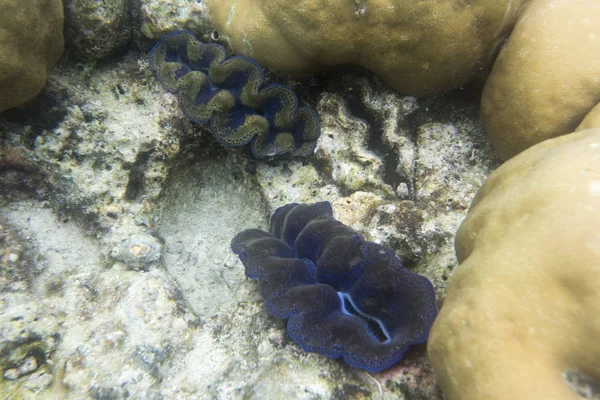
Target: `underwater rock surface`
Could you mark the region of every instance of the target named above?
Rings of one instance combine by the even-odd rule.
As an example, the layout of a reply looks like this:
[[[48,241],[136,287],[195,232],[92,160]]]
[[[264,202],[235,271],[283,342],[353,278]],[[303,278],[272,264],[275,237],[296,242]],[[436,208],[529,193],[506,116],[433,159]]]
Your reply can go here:
[[[329,202],[321,202],[308,205],[292,203],[277,209],[272,217],[269,232],[253,229],[240,232],[232,241],[231,246],[246,268],[246,276],[260,280],[266,311],[280,318],[289,318],[287,328],[291,337],[306,351],[317,352],[332,358],[343,358],[349,365],[375,372],[388,368],[400,360],[410,345],[426,342],[430,328],[437,314],[434,288],[428,279],[403,267],[391,248],[372,242],[368,242],[352,229],[333,218],[333,211]]]
[[[269,217],[277,207],[290,203],[332,202],[335,216],[368,240],[392,247],[407,268],[426,276],[434,285],[439,303],[445,294],[445,278],[456,265],[452,237],[479,185],[495,165],[489,144],[474,111],[477,106],[453,97],[430,100],[401,96],[376,79],[346,72],[307,82],[284,80],[319,110],[322,132],[312,157],[256,159],[247,152],[219,145],[201,125],[192,123],[182,112],[175,95],[164,90],[148,66],[146,49],[84,67],[67,58],[51,71],[45,91],[29,104],[0,114],[1,152],[11,156],[0,159],[0,219],[6,233],[0,268],[6,283],[0,297],[0,329],[11,329],[17,316],[37,340],[7,342],[11,360],[0,372],[16,379],[2,381],[0,397],[90,398],[275,399],[331,399],[438,400],[442,398],[421,344],[409,347],[402,360],[388,370],[373,374],[315,353],[304,352],[287,334],[284,321],[267,314],[255,282],[244,278],[244,267],[230,249],[230,238],[248,227],[268,230]],[[27,342],[36,347],[33,364]]]
[[[191,32],[179,31],[165,36],[152,50],[149,56],[150,67],[155,70],[158,78],[167,90],[177,93],[179,102],[184,112],[192,121],[209,126],[216,139],[223,145],[237,147],[251,143],[252,153],[259,158],[290,153],[296,156],[306,157],[313,153],[320,132],[318,116],[310,107],[298,107],[297,97],[289,86],[277,84],[269,84],[263,87],[264,74],[262,68],[250,58],[236,56],[226,59],[225,49],[217,44],[202,44]]]
[[[106,57],[131,40],[135,25],[132,20],[131,11],[131,2],[127,0],[65,0],[64,4],[65,12],[65,29],[66,47],[69,52],[69,56],[81,61],[92,62]]]
[[[457,266],[453,238],[482,182],[498,164],[479,120],[479,90],[470,86],[435,98],[405,97],[365,70],[341,67],[300,80],[265,70],[266,79],[287,84],[318,111],[322,132],[311,157],[256,159],[246,151],[219,145],[204,126],[191,122],[179,106],[177,96],[164,90],[149,67],[147,52],[164,33],[186,28],[204,42],[228,43],[212,27],[204,0],[65,1],[67,52],[54,69],[48,70],[47,84],[40,94],[23,105],[0,112],[0,372],[0,398],[139,399],[174,399],[439,400],[444,399],[423,345],[410,346],[399,362],[385,371],[372,373],[300,348],[286,333],[286,321],[266,313],[257,283],[244,277],[244,266],[229,246],[233,235],[248,228],[268,229],[269,215],[285,204],[330,201],[336,217],[365,239],[392,248],[407,268],[427,277],[435,289],[438,306],[445,300],[447,281]],[[600,384],[585,371],[568,370],[562,376],[580,398],[600,398]],[[42,57],[43,53],[24,31],[12,41]],[[344,7],[368,11],[361,16],[349,15],[355,21],[369,22],[369,3],[349,2]],[[483,286],[474,304],[489,315],[484,299],[498,287]],[[440,58],[435,46],[415,47],[416,54]],[[465,352],[456,352],[459,366],[474,347],[466,340]],[[568,342],[555,335],[558,350],[569,352]],[[408,33],[428,40],[427,30],[408,29]],[[497,253],[500,262],[507,263],[510,247]],[[36,63],[20,63],[33,74]],[[87,64],[80,64],[74,56],[86,55]],[[456,47],[444,46],[461,61]],[[517,286],[525,282],[521,273],[516,275]],[[467,397],[461,384],[457,398]],[[8,51],[10,63],[19,52]],[[499,365],[487,352],[491,367]],[[567,323],[568,329],[582,326],[578,323]],[[471,27],[454,20],[459,29]]]

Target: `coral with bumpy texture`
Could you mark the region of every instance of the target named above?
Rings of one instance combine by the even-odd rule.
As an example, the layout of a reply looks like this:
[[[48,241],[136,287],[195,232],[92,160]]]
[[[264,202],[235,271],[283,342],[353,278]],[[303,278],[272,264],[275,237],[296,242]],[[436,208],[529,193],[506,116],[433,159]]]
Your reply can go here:
[[[400,360],[410,345],[424,343],[437,313],[434,289],[428,279],[403,267],[391,248],[364,240],[356,231],[332,218],[332,209],[329,201],[308,205],[292,203],[277,209],[271,218],[270,233],[255,229],[243,231],[232,240],[232,248],[245,266],[247,276],[261,281],[266,311],[280,318],[289,318],[287,328],[290,335],[305,351],[317,352],[332,358],[342,357],[349,365],[375,372],[388,368]]]
[[[483,90],[481,101],[481,118],[497,153],[505,160],[542,141],[572,132],[585,120],[584,128],[600,127],[599,121],[587,116],[600,102],[600,3],[596,0],[535,0],[524,10],[508,40],[500,52]]]
[[[479,0],[475,1],[433,0],[410,1],[402,0],[351,1],[347,0],[205,0],[213,22],[221,37],[229,42],[236,53],[251,57],[262,65],[275,71],[301,74],[334,65],[353,64],[369,69],[400,93],[417,96],[434,96],[464,85],[483,70],[492,60],[498,48],[516,20],[521,6],[530,0]]]
[[[600,318],[600,233],[600,128],[569,134],[541,142],[512,158],[490,175],[476,196],[467,216],[456,235],[456,254],[460,264],[449,282],[447,296],[429,337],[428,353],[439,382],[449,400],[582,400],[570,386],[577,386],[577,374],[583,379],[579,384],[600,381]]]
[[[225,49],[217,44],[204,44],[198,41],[193,34],[185,31],[178,31],[164,37],[152,50],[149,57],[151,68],[155,70],[160,81],[169,90],[178,94],[179,102],[185,114],[195,122],[209,125],[211,131],[220,143],[233,147],[242,146],[250,142],[253,154],[258,158],[288,153],[298,156],[310,156],[314,150],[319,133],[318,115],[309,107],[298,107],[298,100],[291,87],[279,84],[269,84],[261,88],[264,78],[262,68],[254,61],[245,57],[235,56],[227,59]]]
[[[0,0],[0,112],[21,105],[36,96],[45,86],[47,71],[57,62],[61,55],[64,47],[63,30],[63,2],[59,0]]]

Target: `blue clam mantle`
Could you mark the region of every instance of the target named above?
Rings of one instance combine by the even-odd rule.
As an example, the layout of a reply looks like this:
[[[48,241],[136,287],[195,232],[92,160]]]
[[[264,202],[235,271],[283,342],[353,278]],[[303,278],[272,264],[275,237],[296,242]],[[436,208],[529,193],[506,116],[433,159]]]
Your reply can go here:
[[[186,115],[193,121],[207,125],[218,141],[223,145],[235,147],[250,143],[253,154],[259,158],[289,153],[293,155],[306,157],[313,153],[320,130],[318,117],[315,111],[308,107],[298,107],[297,97],[289,86],[278,84],[269,84],[263,87],[263,70],[257,63],[247,57],[235,56],[227,59],[225,49],[217,44],[205,44],[198,41],[192,33],[185,31],[178,31],[167,35],[153,47],[149,56],[150,67],[155,70],[158,78],[167,90],[177,93],[180,105]]]
[[[430,328],[437,314],[434,288],[428,279],[403,267],[391,248],[365,240],[355,231],[333,218],[330,202],[321,202],[309,205],[289,204],[276,210],[271,219],[270,232],[252,229],[241,232],[232,240],[231,247],[245,266],[247,277],[259,279],[267,312],[281,318],[289,318],[287,327],[290,335],[305,351],[318,352],[332,358],[343,358],[349,365],[375,372],[388,368],[400,360],[409,346],[426,342]]]

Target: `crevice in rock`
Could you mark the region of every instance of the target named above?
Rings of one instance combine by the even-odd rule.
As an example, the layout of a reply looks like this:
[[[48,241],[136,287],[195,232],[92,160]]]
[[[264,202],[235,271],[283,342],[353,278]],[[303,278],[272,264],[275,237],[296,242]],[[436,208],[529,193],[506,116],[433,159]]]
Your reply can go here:
[[[141,152],[137,154],[135,162],[130,167],[129,179],[127,185],[125,193],[125,199],[129,201],[137,200],[144,192],[145,183],[144,182],[146,166],[154,150],[144,152]]]
[[[44,131],[53,131],[64,120],[68,113],[66,108],[61,105],[59,99],[52,93],[45,88],[42,92],[24,105],[4,111],[0,118],[11,124],[14,124],[23,130],[21,137],[21,142],[27,149],[34,150],[34,144],[37,137],[43,134]],[[24,129],[21,127],[28,127],[31,129]]]

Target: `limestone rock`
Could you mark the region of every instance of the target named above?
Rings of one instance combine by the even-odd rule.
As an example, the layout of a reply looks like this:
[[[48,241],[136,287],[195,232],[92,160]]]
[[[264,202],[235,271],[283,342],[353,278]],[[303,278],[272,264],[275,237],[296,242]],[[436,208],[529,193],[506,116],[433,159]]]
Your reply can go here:
[[[128,0],[65,0],[65,16],[66,20],[65,35],[68,49],[78,60],[89,61],[94,61],[105,57],[121,46],[127,43],[132,38],[132,31],[131,14]]]
[[[184,29],[191,31],[204,41],[208,40],[213,29],[208,13],[205,1],[189,0],[180,0],[167,2],[163,0],[139,0],[139,10],[135,10],[139,15],[140,24],[139,28],[142,36],[155,40],[159,39],[164,35],[173,31]]]

